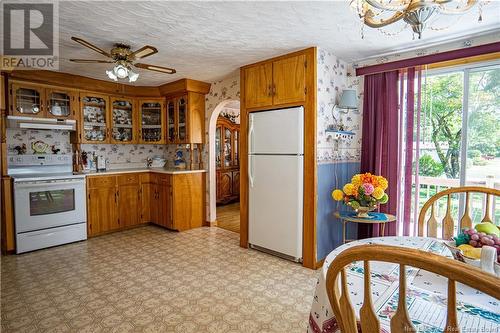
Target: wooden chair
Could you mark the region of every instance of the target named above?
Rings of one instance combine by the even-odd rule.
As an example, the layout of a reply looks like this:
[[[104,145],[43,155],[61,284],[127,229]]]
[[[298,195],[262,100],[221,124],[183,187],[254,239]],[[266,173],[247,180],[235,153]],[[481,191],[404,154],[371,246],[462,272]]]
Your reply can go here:
[[[448,294],[446,327],[444,332],[460,332],[457,321],[456,298],[456,282],[462,283],[491,296],[500,299],[499,279],[493,275],[488,274],[474,267],[443,256],[415,249],[393,246],[369,244],[357,246],[347,249],[339,254],[331,263],[327,272],[326,285],[329,300],[342,333],[357,333],[358,331],[355,312],[350,302],[346,276],[345,267],[355,261],[364,261],[364,297],[363,304],[360,310],[360,325],[362,333],[380,333],[380,324],[371,299],[370,274],[369,261],[378,261],[399,264],[399,292],[398,307],[390,322],[391,332],[397,333],[402,332],[417,332],[411,321],[406,306],[406,281],[405,266],[410,266],[428,271],[448,278]],[[339,274],[341,289],[338,282]]]
[[[468,228],[472,228],[472,220],[470,214],[470,205],[471,195],[474,193],[481,193],[486,195],[486,210],[482,222],[492,222],[490,214],[491,196],[500,196],[500,191],[498,190],[484,187],[478,187],[468,186],[466,187],[451,188],[438,193],[433,196],[425,203],[420,212],[418,219],[418,236],[437,237],[437,220],[435,212],[436,210],[435,204],[442,197],[447,196],[446,213],[442,221],[442,239],[449,239],[454,236],[454,232],[455,222],[452,217],[451,208],[452,194],[466,193],[464,214],[461,218],[459,223],[458,230],[468,227]],[[427,212],[430,207],[431,209],[429,220],[425,220]],[[426,235],[424,235],[424,230],[426,230]]]

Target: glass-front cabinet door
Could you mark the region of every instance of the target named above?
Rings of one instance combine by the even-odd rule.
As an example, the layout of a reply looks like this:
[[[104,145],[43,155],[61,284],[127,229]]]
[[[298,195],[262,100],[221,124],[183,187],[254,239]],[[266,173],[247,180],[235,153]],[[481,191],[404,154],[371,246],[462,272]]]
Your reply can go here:
[[[177,117],[178,121],[177,125],[178,139],[180,143],[185,143],[187,140],[187,96],[183,96],[177,99]]]
[[[216,128],[215,137],[215,142],[216,162],[216,168],[220,168],[222,166],[221,161],[222,152],[221,149],[222,148],[221,143],[221,132],[222,128],[221,126],[217,126]]]
[[[172,143],[176,142],[176,127],[175,123],[176,123],[175,115],[176,103],[175,99],[172,99],[167,101],[167,131],[168,143]]]
[[[156,100],[140,100],[139,103],[139,115],[140,135],[140,139],[141,143],[164,143],[164,134],[163,125],[164,121],[163,110],[163,102]]]
[[[62,119],[70,119],[74,118],[74,108],[73,103],[75,102],[74,93],[60,89],[56,89],[46,88],[47,117],[50,117]]]
[[[228,128],[224,128],[224,166],[227,167],[232,166],[232,131]]]
[[[239,130],[233,130],[234,146],[233,150],[234,152],[234,161],[233,159],[234,166],[239,166]]]
[[[81,115],[82,141],[84,143],[102,143],[109,142],[109,135],[108,124],[109,120],[108,113],[108,97],[103,95],[89,94],[82,93],[80,97],[82,113]]]
[[[12,106],[12,111],[13,115],[21,116],[40,117],[45,117],[44,102],[44,98],[45,88],[33,85],[29,85],[13,83],[11,87],[11,96],[13,101]]]
[[[134,143],[137,141],[135,136],[135,125],[136,121],[135,119],[134,104],[133,100],[129,99],[119,98],[112,98],[110,102],[111,104],[112,125],[111,130],[111,139],[110,137],[112,143]]]

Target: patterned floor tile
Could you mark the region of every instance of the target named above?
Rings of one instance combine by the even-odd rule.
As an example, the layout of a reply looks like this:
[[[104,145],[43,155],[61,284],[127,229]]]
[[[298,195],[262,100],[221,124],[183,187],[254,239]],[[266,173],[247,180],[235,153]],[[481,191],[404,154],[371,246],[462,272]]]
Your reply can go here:
[[[199,228],[178,234],[152,225],[90,239],[86,241],[20,255],[3,256],[1,271],[1,332],[212,332],[216,333],[235,332],[305,332],[308,314],[318,273],[290,262],[257,251],[239,248],[239,234],[218,228]]]

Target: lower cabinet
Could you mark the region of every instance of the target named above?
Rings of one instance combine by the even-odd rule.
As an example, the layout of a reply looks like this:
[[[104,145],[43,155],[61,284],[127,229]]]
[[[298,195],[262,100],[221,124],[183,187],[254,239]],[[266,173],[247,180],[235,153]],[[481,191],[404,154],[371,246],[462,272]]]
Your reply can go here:
[[[158,174],[150,173],[135,173],[113,176],[89,176],[87,180],[87,199],[88,235],[93,236],[120,229],[144,223],[153,223],[169,229],[181,231],[202,226],[204,211],[204,173],[170,174]]]
[[[217,170],[217,176],[216,174],[217,184],[217,204],[225,204],[230,202],[239,200],[240,186],[240,174],[239,169],[227,170]]]

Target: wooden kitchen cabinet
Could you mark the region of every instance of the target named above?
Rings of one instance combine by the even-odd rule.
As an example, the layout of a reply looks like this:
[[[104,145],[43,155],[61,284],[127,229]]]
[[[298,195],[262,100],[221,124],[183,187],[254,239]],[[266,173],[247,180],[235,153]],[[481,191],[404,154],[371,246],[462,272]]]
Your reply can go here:
[[[181,95],[167,98],[166,105],[166,114],[167,118],[166,122],[167,126],[167,143],[174,144],[195,144],[204,142],[204,122],[205,102],[203,94],[191,92],[187,92]]]
[[[172,188],[170,180],[171,175],[160,175],[158,182],[158,202],[159,206],[158,213],[158,224],[164,227],[175,230],[173,220],[172,202],[173,198]]]
[[[246,66],[241,70],[244,77],[243,92],[245,107],[249,109],[284,105],[288,104],[305,102],[307,93],[306,86],[306,71],[307,63],[305,54],[301,54],[280,58],[272,61]]]
[[[143,144],[160,144],[165,143],[166,134],[165,133],[165,104],[163,99],[142,99],[138,101],[139,107],[139,142]]]
[[[246,68],[244,69],[245,77],[245,103],[248,108],[252,108],[273,105],[273,97],[272,93],[273,85],[273,63],[265,63]]]
[[[117,176],[118,183],[117,192],[117,198],[118,222],[121,227],[133,226],[140,223],[141,203],[140,189],[139,174],[128,174]]]
[[[82,92],[80,95],[80,136],[81,134],[80,143],[110,143],[110,125],[111,121],[109,103],[109,97],[106,95],[96,94],[89,92]]]
[[[122,97],[110,96],[111,117],[110,121],[111,125],[110,142],[116,144],[137,143],[138,141],[137,117],[136,106],[134,99]]]
[[[74,119],[77,111],[77,95],[75,90],[58,87],[20,82],[13,82],[10,86],[11,114],[17,116],[41,117],[63,119]]]
[[[273,61],[273,104],[275,105],[304,102],[306,97],[306,56],[304,54],[296,56],[285,58],[281,60]]]
[[[92,236],[118,229],[120,226],[117,215],[117,205],[116,176],[97,176],[95,177],[88,177],[87,184],[87,227],[88,235]]]

